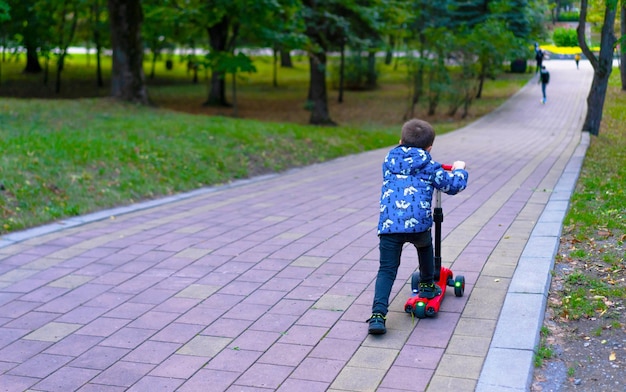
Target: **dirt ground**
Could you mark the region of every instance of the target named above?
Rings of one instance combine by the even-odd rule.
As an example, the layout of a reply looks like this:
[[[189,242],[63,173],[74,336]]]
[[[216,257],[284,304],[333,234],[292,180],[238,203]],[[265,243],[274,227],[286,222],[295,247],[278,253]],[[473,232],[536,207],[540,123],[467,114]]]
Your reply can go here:
[[[593,317],[583,317],[577,320],[568,319],[567,315],[559,314],[560,305],[567,297],[563,290],[565,278],[574,271],[581,271],[617,287],[626,287],[624,268],[616,269],[603,261],[602,255],[608,248],[623,253],[616,238],[610,237],[603,241],[590,241],[586,244],[579,243],[569,236],[563,235],[559,251],[560,256],[555,263],[555,272],[553,276],[544,326],[549,330],[545,344],[552,347],[553,357],[544,361],[543,367],[535,369],[531,392],[569,392],[574,391],[597,392],[626,392],[626,318],[624,298],[602,298],[607,306],[606,311],[599,312]],[[592,259],[583,261],[570,256],[572,249],[586,247]]]

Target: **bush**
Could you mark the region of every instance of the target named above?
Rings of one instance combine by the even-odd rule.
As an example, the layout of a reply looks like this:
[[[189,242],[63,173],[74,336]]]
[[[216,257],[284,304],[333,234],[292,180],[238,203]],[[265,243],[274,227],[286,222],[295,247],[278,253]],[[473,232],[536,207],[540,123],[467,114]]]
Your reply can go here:
[[[576,47],[579,45],[576,31],[575,29],[555,28],[553,35],[553,40],[554,44],[558,47]]]
[[[561,12],[559,15],[558,21],[563,22],[575,22],[579,21],[579,12],[577,11],[564,11],[566,12]]]

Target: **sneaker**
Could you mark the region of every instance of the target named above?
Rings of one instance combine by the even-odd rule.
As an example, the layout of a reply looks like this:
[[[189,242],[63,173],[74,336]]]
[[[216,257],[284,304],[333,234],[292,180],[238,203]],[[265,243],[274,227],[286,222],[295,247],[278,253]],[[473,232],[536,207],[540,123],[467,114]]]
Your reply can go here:
[[[377,335],[386,333],[386,329],[385,324],[386,317],[379,313],[374,313],[367,321],[369,322],[369,326],[368,330],[369,334],[373,334]]]
[[[419,283],[419,297],[424,298],[431,299],[437,296],[442,294],[442,290],[437,284],[433,283]]]

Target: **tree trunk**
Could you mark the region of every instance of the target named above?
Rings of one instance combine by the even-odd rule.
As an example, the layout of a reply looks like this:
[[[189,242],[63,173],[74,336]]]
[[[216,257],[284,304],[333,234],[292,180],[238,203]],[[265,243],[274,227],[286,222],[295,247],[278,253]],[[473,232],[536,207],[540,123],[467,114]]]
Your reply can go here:
[[[102,74],[101,59],[102,50],[101,33],[99,26],[100,6],[100,1],[98,0],[93,3],[91,10],[91,16],[93,27],[93,37],[96,50],[96,56],[97,70],[96,68],[97,86],[102,88],[104,85]]]
[[[340,48],[340,59],[339,82],[339,86],[338,103],[343,103],[344,84],[345,60],[345,44],[346,43],[342,42]]]
[[[102,75],[101,58],[101,54],[102,48],[99,42],[97,42],[96,45],[96,52],[97,72],[97,86],[99,87],[103,87],[104,83]]]
[[[620,25],[620,29],[622,40],[619,45],[620,49],[619,59],[620,58],[619,64],[620,70],[620,74],[622,81],[622,91],[626,91],[626,37],[626,19],[626,1],[622,0],[622,15]]]
[[[279,51],[275,46],[272,51],[273,57],[273,87],[278,87],[277,77],[278,57],[278,53]]]
[[[332,121],[329,114],[326,84],[326,52],[309,53],[310,67],[310,82],[309,97],[312,108],[310,120],[310,124],[317,125],[336,125],[335,121]]]
[[[586,43],[585,30],[588,0],[581,0],[581,4],[579,24],[577,30],[578,41],[582,51],[591,63],[594,69],[594,75],[591,88],[587,100],[587,112],[582,131],[588,132],[593,135],[598,135],[600,128],[604,103],[609,79],[612,69],[613,56],[616,39],[614,35],[614,24],[617,11],[617,5],[612,6],[607,2],[605,9],[605,13],[603,25],[601,32],[600,54],[597,58]]]
[[[148,97],[143,68],[143,49],[141,35],[141,25],[143,17],[140,0],[108,0],[111,35],[111,43],[113,52],[112,59],[111,92],[112,97],[125,101],[148,104]]]
[[[372,90],[376,88],[377,86],[376,62],[376,54],[375,49],[371,49],[368,54],[368,64],[366,76],[366,80],[365,85],[366,89]]]
[[[281,67],[286,68],[293,68],[293,63],[291,58],[290,51],[286,49],[281,49],[280,52]]]
[[[38,73],[42,72],[42,68],[39,62],[37,51],[37,47],[28,46],[26,47],[27,53],[26,52],[27,61],[26,66],[23,72],[26,73]]]
[[[389,65],[392,63],[395,46],[395,37],[392,33],[389,36],[389,41],[385,57],[385,65]]]
[[[207,29],[209,36],[210,49],[212,53],[219,53],[227,51],[228,39],[228,32],[230,23],[228,17],[224,16],[219,22]],[[226,87],[225,80],[225,76],[223,73],[213,69],[211,77],[209,93],[207,100],[203,105],[206,106],[230,106],[226,99],[225,92]]]

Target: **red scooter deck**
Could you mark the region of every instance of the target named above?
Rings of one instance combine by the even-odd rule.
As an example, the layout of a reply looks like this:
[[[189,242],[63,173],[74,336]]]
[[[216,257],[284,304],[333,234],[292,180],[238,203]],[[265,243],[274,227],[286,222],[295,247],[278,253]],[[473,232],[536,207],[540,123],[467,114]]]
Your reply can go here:
[[[417,285],[419,282],[419,272],[414,272],[412,279],[412,290],[414,295],[407,300],[404,307],[405,312],[414,314],[417,318],[434,317],[439,310],[446,293],[447,287],[449,286],[454,288],[455,296],[459,297],[463,295],[465,283],[464,277],[459,276],[455,279],[451,270],[442,266],[440,269],[439,279],[434,283],[438,284],[443,292],[431,299],[419,297]]]

